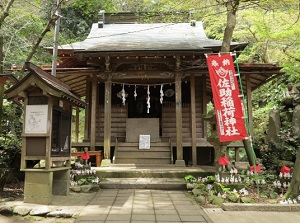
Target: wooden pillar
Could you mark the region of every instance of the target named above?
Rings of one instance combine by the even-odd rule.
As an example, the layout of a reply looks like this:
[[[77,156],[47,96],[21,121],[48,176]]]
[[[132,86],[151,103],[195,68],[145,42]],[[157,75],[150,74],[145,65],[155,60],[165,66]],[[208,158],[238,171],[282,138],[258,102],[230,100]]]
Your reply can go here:
[[[192,165],[195,166],[197,165],[197,155],[196,138],[196,111],[195,94],[195,78],[194,74],[191,74],[190,79],[190,85],[191,103],[191,124],[192,142]]]
[[[79,116],[80,110],[79,112],[79,107],[76,107],[76,113],[75,128],[75,142],[78,143],[79,139]]]
[[[247,104],[248,116],[250,132],[251,136],[253,136],[253,123],[252,114],[253,116],[252,109],[252,104],[251,87],[250,76],[248,75],[244,76],[246,77],[246,90]]]
[[[91,90],[90,85],[90,79],[87,79],[86,84],[86,100],[85,117],[85,121],[84,136],[84,140],[86,141],[90,138],[89,135],[89,127],[90,121],[89,123],[90,117],[90,88]]]
[[[181,73],[180,71],[176,71],[175,76],[175,87],[176,113],[176,139],[177,155],[177,159],[175,165],[178,166],[185,166],[185,164],[183,159],[183,155],[182,136],[182,98],[181,77]]]
[[[27,167],[25,158],[26,154],[27,137],[26,137],[22,134],[22,141],[21,156],[21,160],[20,167],[21,171],[22,169],[26,169]],[[24,92],[21,93],[24,93],[24,104],[26,107],[28,104],[28,97]],[[24,109],[23,120],[25,120],[26,114],[26,109]],[[22,129],[22,133],[25,133],[25,124],[23,124]],[[25,96],[26,95],[26,98]]]
[[[45,152],[46,156],[45,161],[45,169],[50,169],[52,164],[51,158],[51,154],[52,130],[52,126],[53,122],[52,122],[53,104],[53,97],[49,96],[48,97],[48,123],[51,123],[51,127],[49,128],[47,132],[46,143],[45,148],[46,146]]]
[[[110,156],[111,138],[111,97],[112,85],[110,77],[109,77],[107,81],[105,83],[105,91],[104,110],[104,159],[106,159],[110,160]]]
[[[237,162],[241,161],[240,160],[239,147],[235,147],[235,161]]]
[[[90,135],[90,149],[91,151],[95,151],[96,137],[96,113],[97,93],[97,89],[98,83],[96,74],[94,74],[92,80],[92,88],[91,105],[91,112]]]
[[[201,79],[202,81],[202,114],[205,115],[207,114],[207,92],[206,79],[206,75],[204,74]],[[202,133],[203,138],[207,138],[207,125],[206,120],[205,122],[203,118],[202,120],[202,129],[203,133]]]

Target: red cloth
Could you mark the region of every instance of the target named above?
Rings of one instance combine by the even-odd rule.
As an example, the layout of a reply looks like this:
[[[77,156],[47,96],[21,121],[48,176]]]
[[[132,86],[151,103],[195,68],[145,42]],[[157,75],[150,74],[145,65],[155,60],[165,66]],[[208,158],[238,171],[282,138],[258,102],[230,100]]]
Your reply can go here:
[[[84,160],[88,160],[90,157],[88,152],[84,152],[82,156],[80,157]]]
[[[208,55],[206,59],[207,59],[207,64],[210,76],[211,87],[212,87],[213,98],[219,137],[220,142],[240,140],[247,138],[247,132],[244,119],[244,107],[241,100],[238,82],[236,75],[233,58],[230,54],[221,54],[219,55]]]
[[[221,156],[219,159],[219,164],[223,166],[228,164],[229,162],[228,158],[224,156]]]
[[[256,165],[256,171],[257,173],[261,173],[261,170],[260,165]],[[254,166],[250,166],[250,169],[253,173],[254,171]]]
[[[286,166],[282,166],[280,171],[282,174],[289,173],[290,173],[290,168]]]

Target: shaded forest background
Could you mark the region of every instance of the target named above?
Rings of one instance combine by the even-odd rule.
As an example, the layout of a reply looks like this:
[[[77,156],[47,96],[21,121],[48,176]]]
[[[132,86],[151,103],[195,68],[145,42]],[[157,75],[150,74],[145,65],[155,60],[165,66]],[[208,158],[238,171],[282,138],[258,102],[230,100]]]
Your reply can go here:
[[[92,23],[97,22],[98,12],[103,9],[107,12],[149,12],[144,18],[145,22],[152,22],[153,14],[167,14],[162,20],[168,22],[178,22],[186,20],[189,13],[189,19],[199,20],[203,22],[206,33],[209,38],[223,40],[227,19],[228,3],[237,3],[237,21],[232,38],[232,41],[249,43],[246,48],[239,57],[239,63],[275,63],[280,65],[285,74],[253,92],[254,149],[258,157],[262,159],[263,164],[270,169],[276,170],[278,160],[282,159],[281,155],[283,150],[290,160],[294,162],[300,142],[294,138],[288,123],[284,126],[280,133],[281,145],[274,152],[265,139],[268,128],[268,115],[271,109],[282,107],[282,101],[287,95],[288,90],[298,85],[300,81],[300,1],[290,0],[283,1],[275,0],[252,1],[224,0],[181,0],[177,1],[163,0],[68,0],[61,0],[61,24],[59,36],[59,45],[84,40],[88,34]],[[18,71],[10,72],[13,68],[22,67],[43,33],[42,40],[30,60],[33,64],[42,65],[51,65],[52,55],[44,48],[53,46],[55,14],[57,0],[0,0],[0,10],[1,16],[6,15],[5,20],[0,25],[0,40],[0,46],[3,50],[3,57],[1,66],[4,73],[11,72],[19,79],[24,73]],[[1,121],[0,148],[0,178],[15,180],[19,165],[21,142],[20,138],[22,125],[22,106],[3,100],[3,117]],[[9,2],[13,2],[7,16],[6,7]],[[4,88],[10,87],[9,82]],[[44,32],[48,24],[49,28]]]

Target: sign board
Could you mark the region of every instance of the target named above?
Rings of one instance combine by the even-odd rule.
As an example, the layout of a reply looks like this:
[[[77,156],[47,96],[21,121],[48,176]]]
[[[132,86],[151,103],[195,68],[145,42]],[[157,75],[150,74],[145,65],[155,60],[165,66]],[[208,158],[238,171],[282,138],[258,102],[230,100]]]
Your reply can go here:
[[[150,149],[150,135],[139,135],[139,149]]]
[[[33,134],[46,134],[47,132],[48,112],[48,105],[26,105],[25,112],[25,135],[26,133]]]

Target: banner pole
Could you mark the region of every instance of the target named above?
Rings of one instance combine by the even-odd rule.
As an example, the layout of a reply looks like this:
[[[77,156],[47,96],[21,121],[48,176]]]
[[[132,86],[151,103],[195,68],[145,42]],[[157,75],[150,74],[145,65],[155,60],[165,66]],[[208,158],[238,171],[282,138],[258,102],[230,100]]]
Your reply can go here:
[[[252,154],[252,158],[254,163],[253,165],[255,174],[257,173],[256,166],[256,157],[254,151],[252,139],[250,128],[249,120],[248,115],[248,109],[247,102],[244,95],[243,91],[243,87],[241,77],[238,63],[238,59],[236,53],[233,55],[235,56],[235,60],[238,76],[240,88],[243,104],[244,109],[244,113],[245,117],[244,116],[245,123],[247,130],[249,138],[250,145]]]

